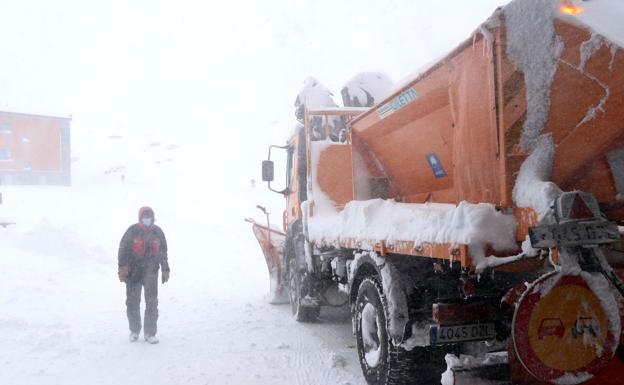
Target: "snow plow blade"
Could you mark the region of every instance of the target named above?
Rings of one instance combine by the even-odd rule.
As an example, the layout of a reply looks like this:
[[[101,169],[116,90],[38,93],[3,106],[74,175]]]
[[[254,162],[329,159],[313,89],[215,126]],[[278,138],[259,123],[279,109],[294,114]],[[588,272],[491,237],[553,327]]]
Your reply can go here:
[[[253,232],[263,252],[269,273],[270,281],[270,297],[269,302],[275,304],[288,302],[288,298],[286,289],[282,280],[282,268],[281,264],[283,248],[285,240],[285,234],[277,229],[266,225],[259,224],[249,217],[244,220],[251,223]]]
[[[442,377],[442,384],[447,385],[511,385],[511,374],[506,353],[489,353],[482,362],[474,363],[473,360],[467,360],[462,357],[461,363],[456,356],[447,355],[446,359],[448,368]]]

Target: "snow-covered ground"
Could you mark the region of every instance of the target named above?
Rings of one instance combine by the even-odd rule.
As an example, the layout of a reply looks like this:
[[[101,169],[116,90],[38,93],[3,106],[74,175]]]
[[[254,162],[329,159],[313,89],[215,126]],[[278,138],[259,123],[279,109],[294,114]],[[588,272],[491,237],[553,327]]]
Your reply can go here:
[[[324,312],[320,323],[301,324],[292,320],[289,305],[268,305],[268,275],[262,254],[244,217],[255,214],[255,204],[267,199],[264,186],[252,187],[232,182],[235,178],[213,180],[206,176],[190,178],[181,170],[199,172],[201,167],[191,168],[184,158],[194,159],[192,150],[183,146],[170,150],[124,138],[103,139],[84,136],[74,150],[81,158],[74,163],[74,187],[28,187],[2,186],[3,203],[0,207],[0,217],[17,223],[0,230],[0,369],[2,384],[203,384],[363,384],[348,312],[337,310]],[[159,287],[159,344],[129,343],[125,310],[125,286],[117,280],[117,246],[123,231],[136,220],[136,210],[145,203],[154,207],[157,221],[168,237],[171,281]],[[146,149],[142,156],[131,157],[119,147]],[[100,155],[113,151],[117,155],[112,161]],[[122,165],[125,171],[105,172],[116,165]],[[166,153],[171,162],[157,162]],[[89,140],[100,141],[96,152]],[[211,179],[207,185],[202,185],[202,178]]]

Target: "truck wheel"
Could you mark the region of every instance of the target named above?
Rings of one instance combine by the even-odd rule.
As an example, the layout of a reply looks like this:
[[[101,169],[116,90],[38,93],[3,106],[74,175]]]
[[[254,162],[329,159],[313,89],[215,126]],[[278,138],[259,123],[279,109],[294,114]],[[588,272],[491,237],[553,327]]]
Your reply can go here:
[[[316,306],[305,306],[302,304],[302,300],[307,293],[302,282],[302,275],[296,267],[296,262],[292,259],[289,265],[289,297],[292,313],[296,321],[303,322],[310,322],[314,321],[319,317],[320,311],[320,307]]]
[[[444,369],[443,365],[432,366],[430,354],[437,356],[434,352],[427,348],[416,348],[410,352],[394,344],[388,330],[387,316],[388,312],[388,304],[381,285],[376,278],[365,278],[359,286],[355,309],[358,357],[367,383],[373,385],[431,384],[439,383]]]

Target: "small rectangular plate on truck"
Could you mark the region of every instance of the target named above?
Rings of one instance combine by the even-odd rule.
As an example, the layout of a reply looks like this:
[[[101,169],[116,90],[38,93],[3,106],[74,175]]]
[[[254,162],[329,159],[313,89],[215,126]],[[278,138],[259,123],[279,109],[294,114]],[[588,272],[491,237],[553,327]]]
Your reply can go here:
[[[558,246],[566,246],[570,247],[588,244],[598,244],[611,243],[619,241],[620,237],[617,224],[612,222],[602,221],[594,222],[571,222],[560,224],[538,226],[529,228],[529,234],[532,246],[535,248],[552,248]]]
[[[439,345],[466,341],[494,339],[496,335],[494,323],[482,323],[478,324],[470,324],[450,326],[446,326],[436,325],[431,328],[430,333],[430,337],[431,345]]]

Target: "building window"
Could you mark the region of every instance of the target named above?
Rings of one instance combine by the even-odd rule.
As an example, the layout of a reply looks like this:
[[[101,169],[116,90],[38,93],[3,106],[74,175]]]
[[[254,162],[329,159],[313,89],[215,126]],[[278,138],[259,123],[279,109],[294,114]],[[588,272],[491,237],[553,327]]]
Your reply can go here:
[[[0,161],[8,161],[12,160],[12,155],[10,150],[8,149],[6,149],[0,148]]]
[[[12,131],[11,126],[7,123],[0,123],[0,134],[5,133],[11,133]]]

